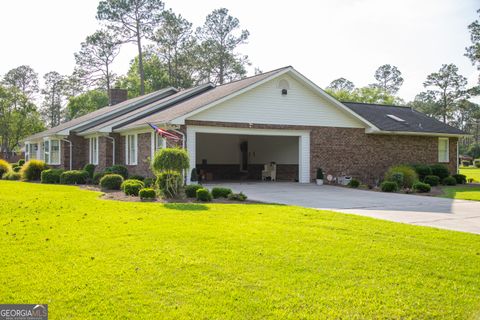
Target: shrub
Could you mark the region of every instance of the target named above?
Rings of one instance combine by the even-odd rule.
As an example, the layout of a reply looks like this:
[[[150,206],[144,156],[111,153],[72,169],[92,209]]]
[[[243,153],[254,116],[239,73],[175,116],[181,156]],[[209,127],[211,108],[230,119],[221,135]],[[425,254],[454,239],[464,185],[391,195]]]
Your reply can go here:
[[[12,170],[15,172],[20,172],[20,171],[22,167],[18,165],[14,165],[13,167],[12,165]]]
[[[48,169],[41,172],[41,182],[44,183],[52,184],[56,184],[60,183],[60,178],[61,174],[65,171],[62,169]]]
[[[142,200],[153,199],[157,198],[156,197],[156,193],[154,189],[150,188],[144,188],[139,191],[139,195]]]
[[[431,187],[429,184],[421,182],[417,182],[413,184],[413,190],[416,192],[421,193],[425,193],[430,192],[431,188]]]
[[[232,190],[228,188],[216,187],[214,188],[213,188],[211,192],[212,196],[214,199],[221,198],[228,198],[228,195],[232,193]]]
[[[432,175],[432,169],[427,165],[414,165],[413,168],[417,174],[420,181],[423,181],[426,176],[431,175]]]
[[[234,201],[245,201],[247,198],[247,196],[241,192],[239,193],[233,193],[229,194],[228,199]]]
[[[396,165],[398,166],[393,166],[389,168],[385,175],[385,180],[390,181],[392,181],[392,177],[394,173],[399,173],[397,172],[403,173],[403,183],[404,184],[400,185],[397,184],[398,187],[411,188],[414,182],[418,181],[418,176],[416,172],[410,166],[404,165]]]
[[[96,172],[98,173],[94,173],[93,178],[93,183],[97,185],[99,184],[101,179],[105,174],[105,172]]]
[[[198,181],[198,176],[197,169],[195,168],[193,168],[191,172],[190,181]]]
[[[384,192],[394,192],[398,191],[398,187],[399,188],[396,182],[392,181],[383,181],[381,185],[381,190]]]
[[[81,170],[73,170],[69,171],[64,171],[64,172],[60,174],[60,183],[63,184],[71,185],[76,184],[85,184],[87,181],[89,177],[89,173],[87,171]]]
[[[173,171],[165,171],[167,172],[162,172],[158,175],[157,180],[157,185],[163,196],[167,198],[175,198],[179,196],[182,186],[182,178],[180,173]]]
[[[152,165],[153,170],[157,175],[162,172],[176,172],[180,173],[184,170],[189,168],[189,159],[188,154],[185,149],[177,148],[165,148],[161,149],[155,153]]]
[[[480,161],[478,160],[476,160],[475,165],[476,168],[480,168]]]
[[[133,179],[126,179],[121,185],[121,190],[123,190],[126,195],[130,195],[137,196],[139,195],[139,191],[145,187],[143,182],[139,180]]]
[[[11,171],[4,173],[4,176],[3,174],[2,179],[7,180],[20,180],[21,178],[21,174],[17,172]]]
[[[130,178],[129,179],[142,181],[146,180],[144,179],[146,178],[140,175],[133,175],[128,177]]]
[[[83,169],[84,171],[88,172],[90,180],[91,178],[92,180],[94,176],[95,166],[96,165],[91,164],[86,164]]]
[[[39,160],[30,160],[23,165],[20,171],[23,180],[35,181],[40,180],[41,176],[41,172],[47,169],[47,165],[43,161]]]
[[[442,181],[443,184],[449,186],[455,186],[457,184],[457,180],[452,176],[447,176],[449,177],[445,177]]]
[[[196,191],[196,199],[200,201],[207,202],[211,201],[212,200],[212,196],[208,189],[204,188],[201,188]]]
[[[457,184],[465,184],[466,182],[466,176],[462,174],[455,174],[451,176],[456,179]]]
[[[195,198],[196,196],[196,190],[204,188],[200,185],[196,184],[190,184],[185,187],[185,192],[187,197],[190,198]]]
[[[19,159],[17,163],[18,165],[18,166],[22,167],[25,163],[25,159]]]
[[[321,180],[325,178],[324,177],[323,170],[320,168],[317,169],[316,178],[317,180]]]
[[[435,164],[431,166],[432,174],[437,176],[442,180],[450,175],[449,172],[448,168],[445,165],[441,164]]]
[[[5,173],[10,172],[12,171],[12,167],[11,164],[4,160],[0,159],[0,177],[2,177]]]
[[[360,185],[360,181],[356,179],[352,179],[348,184],[349,187],[354,188],[358,188]]]
[[[119,174],[105,174],[100,180],[100,184],[101,188],[108,190],[120,190],[120,188],[124,180],[122,176]]]
[[[128,170],[125,166],[121,165],[112,165],[114,166],[108,167],[104,170],[105,174],[118,174],[122,176],[124,180],[128,178]]]
[[[440,181],[440,178],[437,176],[433,175],[429,175],[425,177],[424,182],[430,185],[431,186],[435,186],[439,185]]]
[[[396,182],[398,186],[403,186],[404,184],[404,174],[401,172],[393,172],[391,176],[390,181]]]
[[[148,188],[153,187],[155,183],[155,179],[153,178],[145,178],[143,181],[146,188]]]

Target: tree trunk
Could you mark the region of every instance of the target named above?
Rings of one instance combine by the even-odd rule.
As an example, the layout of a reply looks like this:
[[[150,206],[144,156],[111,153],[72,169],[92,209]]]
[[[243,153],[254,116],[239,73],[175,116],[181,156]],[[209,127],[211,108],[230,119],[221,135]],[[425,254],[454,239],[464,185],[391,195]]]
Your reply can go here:
[[[106,77],[107,87],[108,103],[110,107],[112,104],[111,95],[110,76],[109,71],[109,67],[108,63],[105,64],[106,68]]]
[[[143,58],[142,52],[141,39],[139,27],[139,25],[137,22],[137,44],[139,56],[139,64],[138,69],[139,67],[140,83],[140,96],[144,95],[145,94],[144,77]]]

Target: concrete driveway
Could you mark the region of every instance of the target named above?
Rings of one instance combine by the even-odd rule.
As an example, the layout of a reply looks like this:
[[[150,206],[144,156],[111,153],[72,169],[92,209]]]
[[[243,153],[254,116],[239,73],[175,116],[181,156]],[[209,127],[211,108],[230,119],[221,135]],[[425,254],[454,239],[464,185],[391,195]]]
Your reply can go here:
[[[229,187],[236,192],[244,192],[250,199],[264,202],[303,206],[308,208],[323,209],[352,214],[367,216],[392,221],[480,234],[480,202],[411,195],[376,192],[352,189],[325,185],[319,186],[312,184],[303,184],[283,182],[246,182],[242,183],[222,183],[221,186]],[[206,184],[210,188],[216,184]]]

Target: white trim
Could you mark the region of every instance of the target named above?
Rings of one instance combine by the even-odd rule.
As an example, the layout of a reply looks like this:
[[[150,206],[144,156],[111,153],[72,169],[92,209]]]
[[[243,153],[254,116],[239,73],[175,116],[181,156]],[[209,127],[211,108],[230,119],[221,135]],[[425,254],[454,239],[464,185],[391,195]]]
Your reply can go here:
[[[45,161],[46,164],[51,165],[60,165],[61,163],[62,154],[61,149],[62,151],[61,144],[62,140],[59,138],[52,138],[48,137],[43,139],[43,143],[48,142],[48,152],[46,151],[44,145],[42,149],[43,156],[43,160],[45,160],[45,154],[48,154],[48,161]],[[52,141],[57,141],[58,143],[58,162],[52,162],[52,156],[51,158],[52,152]]]
[[[154,155],[157,150],[161,150],[156,148],[156,140],[160,138],[162,141],[162,149],[166,148],[166,139],[160,137],[157,133],[152,131],[150,137],[151,141],[150,145],[151,149],[151,161],[153,161]]]
[[[389,131],[375,130],[367,129],[364,131],[368,134],[373,134],[394,135],[403,135],[418,136],[422,136],[443,137],[456,137],[458,138],[468,136],[470,135],[465,134],[454,134],[440,133],[420,132],[398,131]]]
[[[187,141],[186,146],[190,161],[190,169],[187,173],[187,181],[190,182],[191,169],[196,168],[196,133],[203,133],[233,134],[240,135],[258,135],[281,136],[295,136],[299,137],[299,176],[298,178],[300,183],[310,183],[310,130],[270,129],[243,128],[223,127],[201,126],[191,126],[187,126]]]
[[[125,135],[125,164],[128,165],[137,165],[138,163],[138,134],[131,134],[129,135]],[[130,150],[129,137],[133,136],[134,151],[134,155],[133,160],[134,161],[130,162]]]
[[[93,136],[89,138],[88,137],[89,143],[89,163],[96,165],[98,165],[99,161],[99,136]],[[93,153],[94,149],[93,147],[97,148],[96,149],[96,153]],[[91,143],[94,142],[94,144]]]
[[[449,147],[449,142],[450,142],[448,137],[440,137],[438,138],[437,151],[438,159],[437,159],[439,163],[448,163],[450,162]],[[441,141],[446,141],[446,151],[445,149],[446,155],[446,159],[440,159],[441,155],[440,154],[440,147]]]
[[[138,129],[132,129],[128,130],[120,131],[115,130],[114,132],[118,133],[122,136],[124,136],[136,134],[150,133],[152,130],[147,124],[146,126]]]

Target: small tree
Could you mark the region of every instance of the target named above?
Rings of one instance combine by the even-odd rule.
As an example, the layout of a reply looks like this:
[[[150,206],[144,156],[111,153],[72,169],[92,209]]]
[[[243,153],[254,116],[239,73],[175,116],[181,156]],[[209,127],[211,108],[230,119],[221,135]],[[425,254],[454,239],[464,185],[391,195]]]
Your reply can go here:
[[[177,148],[167,148],[159,150],[155,153],[152,165],[152,169],[157,176],[163,183],[161,183],[161,189],[164,194],[169,197],[177,197],[179,190],[172,184],[176,184],[174,177],[179,175],[183,178],[183,171],[189,168],[189,158],[185,149]]]

